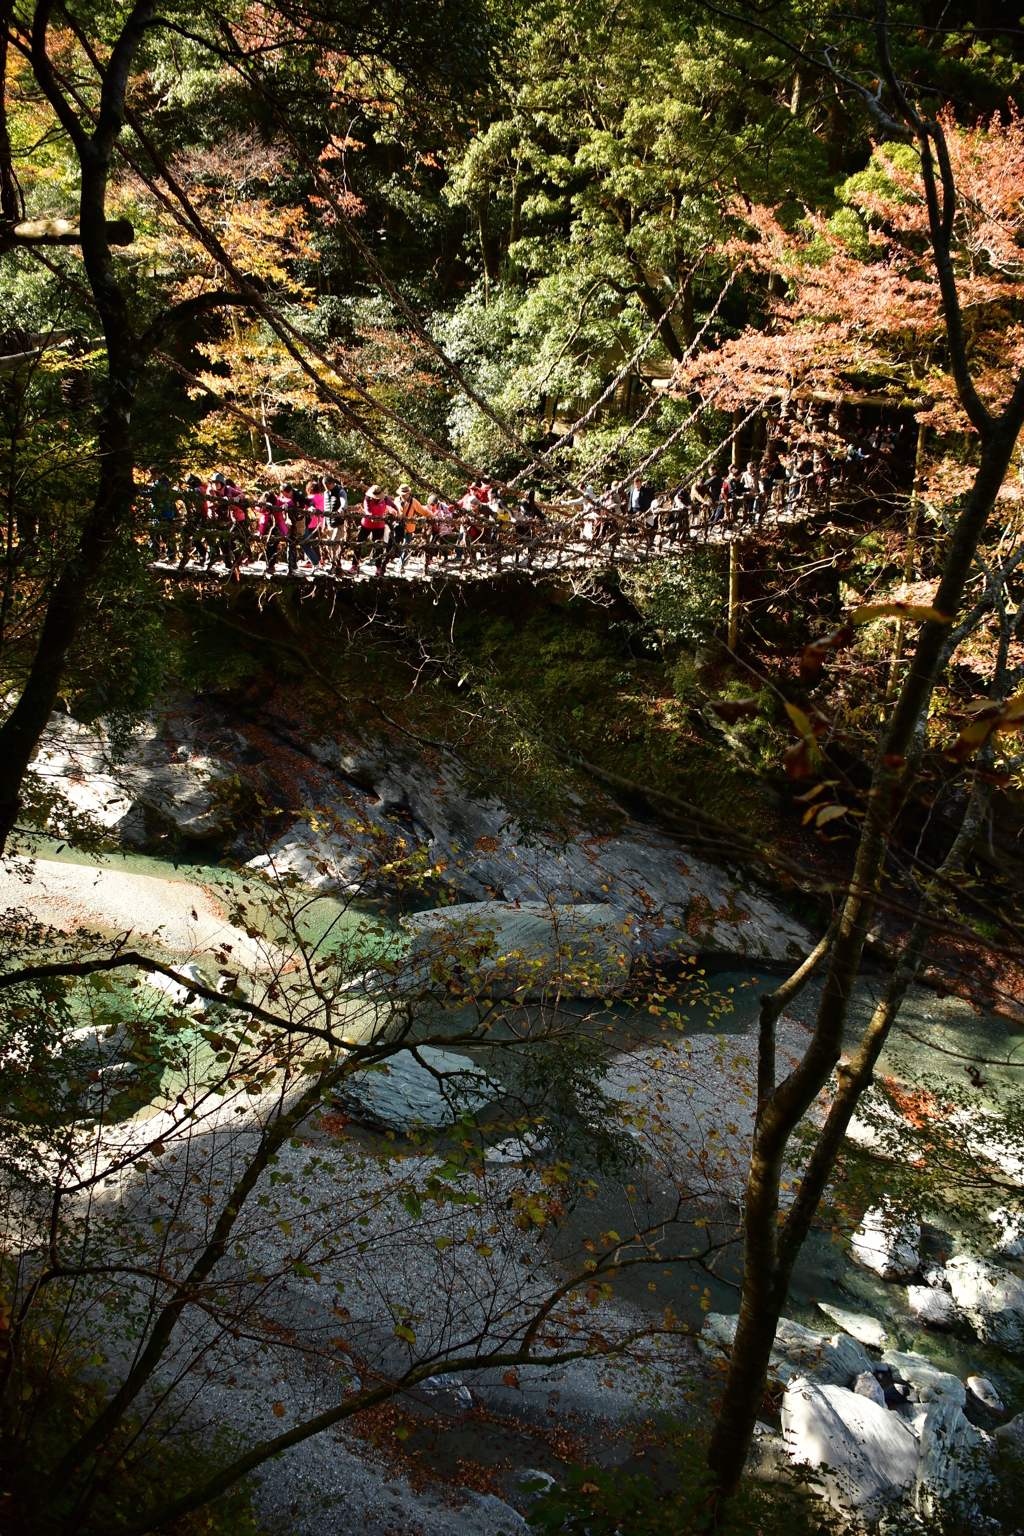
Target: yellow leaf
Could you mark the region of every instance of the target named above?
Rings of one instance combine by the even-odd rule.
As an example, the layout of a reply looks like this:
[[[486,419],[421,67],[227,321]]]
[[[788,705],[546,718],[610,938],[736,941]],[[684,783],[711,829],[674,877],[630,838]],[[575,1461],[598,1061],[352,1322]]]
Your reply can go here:
[[[283,1404],[279,1402],[272,1403],[272,1411],[276,1417],[280,1418],[285,1415],[285,1409]]]
[[[816,817],[816,826],[820,827],[837,818],[846,814],[846,807],[839,804],[830,804],[821,808]]]
[[[796,731],[808,744],[813,746],[815,742],[814,732],[809,719],[804,711],[794,704],[786,703],[785,709]]]
[[[953,621],[950,616],[931,606],[914,605],[901,602],[864,605],[855,609],[849,621],[854,625],[860,625],[882,617],[895,617],[908,619],[914,622],[932,622],[942,624],[949,624]]]

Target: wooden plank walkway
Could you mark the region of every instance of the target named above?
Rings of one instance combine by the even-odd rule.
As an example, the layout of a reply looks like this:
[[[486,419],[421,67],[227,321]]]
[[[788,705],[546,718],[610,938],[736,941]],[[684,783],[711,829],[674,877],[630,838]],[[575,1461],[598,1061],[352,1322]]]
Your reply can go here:
[[[584,536],[584,517],[571,518],[561,527],[528,537],[499,524],[493,539],[481,539],[459,547],[415,539],[411,545],[393,546],[380,541],[354,571],[350,553],[337,557],[329,544],[320,545],[321,564],[311,565],[297,545],[290,563],[282,550],[272,571],[261,556],[248,558],[263,541],[211,523],[174,528],[175,538],[190,550],[188,560],[161,555],[149,563],[152,572],[176,582],[238,582],[285,585],[337,586],[374,581],[395,581],[433,584],[439,581],[474,582],[516,573],[545,577],[579,574],[650,562],[697,548],[724,547],[756,539],[770,529],[795,526],[830,508],[829,497],[803,499],[790,507],[770,510],[763,518],[750,518],[681,530],[668,526],[650,534],[640,519],[621,520],[619,528],[606,529],[599,538]],[[201,542],[217,552],[208,564],[194,557],[194,547]]]

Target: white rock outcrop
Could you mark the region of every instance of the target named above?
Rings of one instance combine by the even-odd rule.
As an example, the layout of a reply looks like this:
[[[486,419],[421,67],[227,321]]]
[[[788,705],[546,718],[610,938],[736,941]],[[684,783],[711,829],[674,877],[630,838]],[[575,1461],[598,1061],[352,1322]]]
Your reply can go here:
[[[115,752],[101,721],[88,726],[65,714],[52,714],[29,772],[45,786],[57,792],[64,804],[96,825],[117,833],[125,843],[145,842],[149,823],[173,828],[183,836],[199,840],[224,834],[235,826],[244,793],[236,771],[229,762],[200,748],[194,721],[186,714],[169,711],[148,717],[133,734],[123,752]]]
[[[981,1339],[1012,1349],[1024,1344],[1024,1280],[1011,1271],[971,1255],[959,1255],[950,1260],[945,1271],[953,1299]]]
[[[525,846],[517,823],[500,801],[471,794],[454,760],[429,763],[414,754],[395,753],[385,741],[345,745],[325,740],[309,744],[314,756],[351,781],[360,803],[360,818],[375,825],[396,812],[408,815],[432,865],[440,865],[457,890],[469,899],[529,903],[551,899],[561,903],[609,905],[633,920],[639,949],[660,954],[715,950],[777,960],[805,955],[814,943],[806,928],[754,889],[740,889],[727,872],[679,850],[678,845],[650,830],[604,836],[582,830],[576,840],[556,845],[541,839]],[[296,825],[271,854],[273,864],[302,873],[307,868],[323,889],[349,889],[354,867],[350,842]],[[344,823],[353,818],[352,804],[339,798],[338,813]]]
[[[914,1487],[918,1473],[919,1448],[917,1439],[901,1418],[871,1398],[839,1386],[821,1383],[797,1376],[788,1383],[781,1410],[783,1430],[791,1461],[817,1470],[824,1495],[837,1510],[869,1520],[877,1518]]]
[[[1006,1207],[1000,1207],[990,1213],[988,1219],[996,1229],[996,1236],[992,1247],[1003,1257],[1012,1258],[1024,1256],[1024,1217]]]
[[[953,1514],[968,1518],[975,1512],[977,1490],[990,1475],[991,1439],[971,1425],[954,1396],[942,1393],[926,1406],[913,1404],[896,1411],[886,1409],[868,1387],[860,1392],[795,1376],[787,1385],[781,1412],[786,1447],[791,1461],[817,1470],[822,1495],[837,1509],[858,1523],[873,1523],[909,1497],[917,1513],[928,1518]]]
[[[864,1345],[881,1350],[887,1348],[891,1341],[883,1325],[871,1315],[846,1309],[832,1304],[818,1301],[818,1308],[842,1329]]]
[[[926,1285],[907,1285],[908,1304],[911,1312],[929,1327],[941,1330],[948,1330],[954,1327],[960,1318],[959,1310],[951,1295],[944,1290]]]
[[[917,1388],[923,1401],[929,1402],[944,1396],[962,1407],[966,1404],[966,1389],[962,1381],[951,1373],[942,1370],[926,1357],[917,1353],[886,1350],[882,1356],[882,1362],[890,1367],[896,1377]]]
[[[989,1439],[968,1422],[961,1406],[949,1397],[941,1397],[931,1405],[921,1431],[920,1456],[913,1502],[919,1514],[933,1518],[945,1512],[953,1512],[962,1519],[970,1518],[976,1509],[975,1494],[989,1475]]]
[[[868,1209],[852,1238],[851,1255],[856,1262],[887,1280],[907,1279],[916,1274],[920,1264],[920,1224],[893,1211],[886,1205]]]
[[[995,1428],[994,1437],[1001,1443],[1018,1451],[1024,1449],[1024,1412],[1017,1415],[1002,1425]]]
[[[844,1386],[852,1379],[872,1370],[873,1362],[862,1345],[844,1331],[828,1336],[806,1327],[789,1318],[779,1320],[769,1368],[774,1378],[784,1383],[797,1376],[812,1376],[816,1382]],[[703,1333],[704,1340],[724,1348],[730,1348],[735,1340],[738,1319],[735,1315],[709,1313]]]

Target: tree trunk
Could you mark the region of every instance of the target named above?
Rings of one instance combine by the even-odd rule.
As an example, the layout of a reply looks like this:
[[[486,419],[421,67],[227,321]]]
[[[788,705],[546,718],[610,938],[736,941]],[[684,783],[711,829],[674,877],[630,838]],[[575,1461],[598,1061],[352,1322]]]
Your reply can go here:
[[[5,223],[16,224],[25,217],[24,204],[14,168],[13,152],[9,134],[7,108],[7,60],[9,41],[9,30],[13,13],[13,0],[0,0],[0,215]]]
[[[914,480],[903,572],[904,583],[908,584],[912,579],[915,567],[916,533],[921,508],[928,432],[927,426],[923,421],[919,423],[915,463]],[[905,639],[905,619],[898,619],[893,655],[890,666],[885,695],[887,703],[894,698],[897,690],[899,664],[902,658]]]
[[[740,563],[739,544],[737,538],[733,536],[729,545],[729,599],[728,622],[728,644],[730,651],[735,652],[737,647],[739,634],[740,586]]]
[[[634,287],[641,304],[651,320],[658,324],[658,334],[669,355],[674,361],[683,362],[685,355],[685,351],[676,334],[665,305],[648,281],[637,256],[627,248],[627,254],[635,275]]]
[[[766,1383],[769,1356],[795,1260],[808,1233],[848,1123],[911,979],[890,987],[878,1008],[887,1010],[873,1036],[870,1028],[857,1059],[841,1072],[835,1105],[819,1137],[798,1195],[780,1228],[777,1190],[791,1134],[840,1061],[848,1009],[894,823],[905,794],[907,775],[913,771],[914,746],[939,676],[946,625],[924,624],[892,717],[880,742],[849,895],[843,906],[812,1038],[800,1063],[776,1086],[774,1061],[759,1063],[759,1077],[768,1092],[758,1109],[745,1197],[744,1271],[737,1333],[708,1455],[718,1497],[729,1497],[739,1483]],[[1011,457],[1021,422],[1002,418],[987,436],[973,489],[955,527],[934,605],[944,614],[955,615],[960,607],[974,556]],[[884,1026],[873,1055],[869,1046]]]
[[[80,629],[91,588],[113,546],[133,502],[133,456],[130,424],[138,373],[133,336],[124,301],[113,274],[106,228],[105,205],[108,164],[106,155],[93,153],[83,158],[80,210],[82,254],[103,327],[108,357],[108,388],[98,425],[99,486],[75,551],[58,576],[49,600],[36,653],[17,704],[0,727],[0,853],[16,823],[20,808],[21,783],[40,737],[58,699],[66,657]]]

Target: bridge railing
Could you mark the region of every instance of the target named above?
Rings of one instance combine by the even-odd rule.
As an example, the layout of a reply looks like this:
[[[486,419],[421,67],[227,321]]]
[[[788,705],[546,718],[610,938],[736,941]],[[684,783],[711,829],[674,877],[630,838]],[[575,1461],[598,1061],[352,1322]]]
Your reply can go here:
[[[265,509],[247,498],[232,500],[164,487],[154,498],[149,537],[156,565],[184,574],[220,566],[233,574],[260,564],[266,575],[322,573],[338,577],[355,573],[353,566],[367,562],[382,571],[422,560],[423,566],[544,565],[595,563],[627,555],[643,559],[696,543],[723,543],[756,535],[766,527],[828,513],[833,504],[895,490],[894,466],[878,458],[863,465],[839,465],[831,475],[811,474],[776,482],[769,491],[748,492],[713,503],[692,492],[689,500],[634,513],[598,504],[550,503],[531,517],[518,511],[497,514],[449,506],[435,518],[411,518],[389,514],[385,530],[362,529],[363,505],[356,504],[334,518],[320,519],[317,529],[308,530],[305,512],[260,534],[251,521],[251,513]]]

